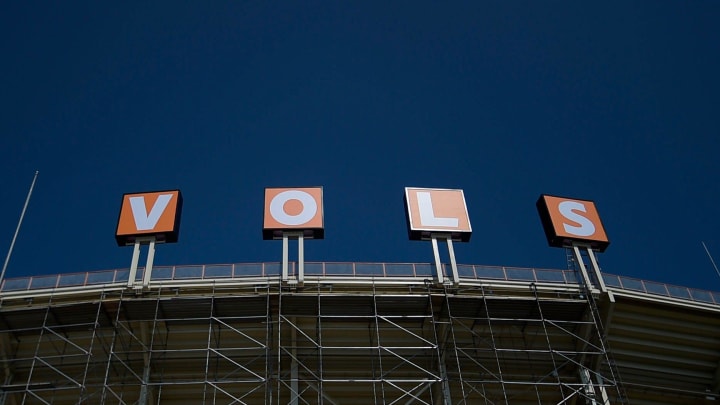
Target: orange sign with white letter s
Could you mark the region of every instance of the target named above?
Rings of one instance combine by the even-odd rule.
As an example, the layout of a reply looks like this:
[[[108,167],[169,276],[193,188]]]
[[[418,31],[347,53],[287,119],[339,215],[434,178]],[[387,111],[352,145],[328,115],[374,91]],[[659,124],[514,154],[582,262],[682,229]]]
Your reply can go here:
[[[587,244],[601,251],[605,250],[609,244],[609,240],[599,216],[596,206],[592,201],[545,195],[541,195],[536,204],[550,245],[557,247],[564,247],[578,242]]]

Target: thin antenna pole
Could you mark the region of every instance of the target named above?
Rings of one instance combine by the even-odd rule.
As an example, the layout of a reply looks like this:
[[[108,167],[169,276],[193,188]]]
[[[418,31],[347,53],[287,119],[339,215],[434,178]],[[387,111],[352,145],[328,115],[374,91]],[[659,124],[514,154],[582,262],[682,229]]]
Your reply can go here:
[[[709,251],[704,242],[705,241],[701,241],[702,244],[713,266],[715,270],[719,277],[720,277],[720,270],[718,270],[718,266],[715,263]]]
[[[30,200],[35,183],[39,173],[39,171],[36,171],[29,190],[23,209],[20,216],[19,221],[8,252],[0,275],[0,289],[4,280],[6,271],[20,228],[26,211]]]

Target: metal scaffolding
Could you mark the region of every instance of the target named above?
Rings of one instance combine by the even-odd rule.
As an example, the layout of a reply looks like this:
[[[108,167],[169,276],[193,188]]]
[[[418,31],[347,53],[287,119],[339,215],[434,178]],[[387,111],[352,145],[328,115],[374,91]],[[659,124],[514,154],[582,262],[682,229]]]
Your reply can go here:
[[[369,279],[361,281],[307,277],[304,286],[290,285],[277,279],[243,284],[221,283],[151,286],[142,291],[124,286],[89,292],[79,290],[3,300],[0,312],[2,380],[0,404],[14,405],[27,404],[331,404],[606,404],[622,402],[623,397],[605,342],[593,291],[579,286],[538,286],[534,283],[493,286],[481,283],[473,285],[440,284],[426,278],[405,282]]]

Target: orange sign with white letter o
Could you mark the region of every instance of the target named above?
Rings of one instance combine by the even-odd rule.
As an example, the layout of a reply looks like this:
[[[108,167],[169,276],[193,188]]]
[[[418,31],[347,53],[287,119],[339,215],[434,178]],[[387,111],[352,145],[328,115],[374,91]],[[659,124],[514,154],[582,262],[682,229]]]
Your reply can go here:
[[[304,188],[265,188],[265,195],[263,233],[264,239],[271,239],[283,236],[281,232],[296,231],[303,231],[308,237],[323,238],[324,234],[324,220],[322,187],[306,187]]]

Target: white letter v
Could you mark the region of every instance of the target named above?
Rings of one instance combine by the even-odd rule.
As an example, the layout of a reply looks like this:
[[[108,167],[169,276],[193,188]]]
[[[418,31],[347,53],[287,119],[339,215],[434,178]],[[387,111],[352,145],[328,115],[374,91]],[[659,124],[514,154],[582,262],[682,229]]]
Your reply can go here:
[[[158,197],[149,214],[147,214],[144,196],[129,197],[129,199],[131,206],[136,227],[138,231],[152,230],[156,225],[162,214],[166,208],[172,197],[172,194],[161,194]]]

